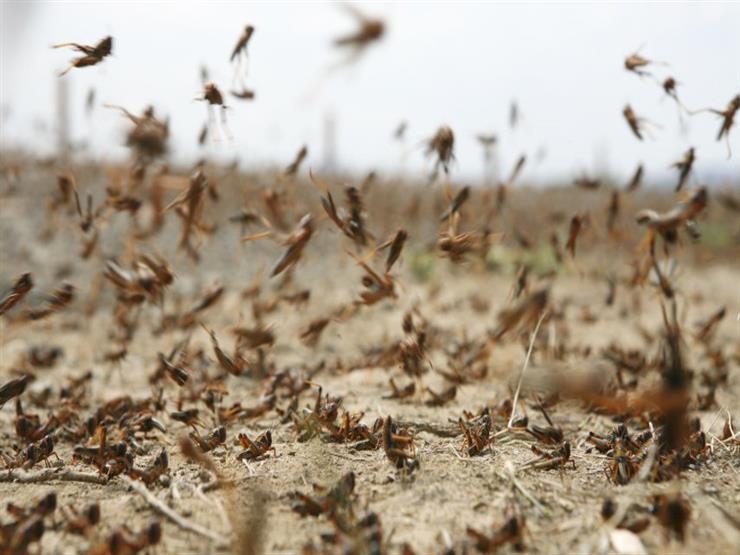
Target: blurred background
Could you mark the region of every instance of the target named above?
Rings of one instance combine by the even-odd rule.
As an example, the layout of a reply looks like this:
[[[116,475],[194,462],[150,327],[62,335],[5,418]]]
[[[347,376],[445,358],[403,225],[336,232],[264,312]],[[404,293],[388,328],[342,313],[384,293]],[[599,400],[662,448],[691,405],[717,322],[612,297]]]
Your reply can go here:
[[[433,164],[424,157],[423,143],[444,123],[456,132],[454,180],[474,183],[483,177],[483,153],[476,134],[496,134],[499,175],[507,174],[521,153],[529,157],[522,179],[531,184],[561,183],[583,175],[606,175],[626,180],[640,161],[646,165],[646,184],[675,183],[675,171],[668,168],[691,146],[697,146],[694,183],[721,184],[738,171],[740,128],[730,133],[735,159],[727,160],[727,144],[714,141],[721,121],[711,113],[680,120],[676,104],[654,80],[625,71],[624,57],[638,50],[644,57],[666,63],[651,68],[659,81],[671,74],[679,83],[678,96],[688,108],[723,108],[740,89],[740,2],[697,3],[358,3],[353,6],[386,22],[385,35],[351,63],[342,63],[348,56],[331,44],[335,38],[353,32],[358,25],[346,5],[334,3],[150,2],[2,2],[1,70],[2,150],[20,147],[42,155],[53,154],[57,142],[59,79],[67,86],[69,135],[81,154],[97,160],[116,160],[128,156],[123,143],[127,125],[118,112],[102,107],[103,103],[119,104],[137,113],[150,104],[171,123],[171,160],[190,165],[198,158],[238,160],[242,169],[287,165],[304,143],[309,147],[308,166],[361,174],[374,170],[396,175],[425,175]],[[227,123],[234,138],[198,145],[197,136],[207,119],[207,105],[194,99],[201,94],[201,66],[224,93],[232,88],[234,70],[228,56],[247,22],[257,28],[249,45],[248,86],[256,91],[256,99],[248,102],[228,97]],[[113,55],[97,66],[73,70],[63,78],[56,77],[76,54],[66,49],[51,50],[51,44],[70,41],[93,44],[106,35],[114,36]],[[648,136],[641,143],[630,132],[621,113],[626,102],[650,122]],[[84,102],[90,90],[95,90],[95,109],[87,116]],[[402,120],[408,123],[403,144],[392,136]],[[520,118],[515,128],[509,125],[512,102],[516,102]]]

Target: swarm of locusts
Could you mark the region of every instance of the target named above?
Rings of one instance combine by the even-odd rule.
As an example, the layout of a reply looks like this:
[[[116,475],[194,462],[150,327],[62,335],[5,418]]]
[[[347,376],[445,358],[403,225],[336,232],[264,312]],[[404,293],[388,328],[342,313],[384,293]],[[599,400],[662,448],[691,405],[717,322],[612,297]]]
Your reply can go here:
[[[510,162],[507,178],[482,188],[456,182],[455,148],[461,135],[445,124],[424,139],[426,169],[413,187],[372,172],[362,181],[316,169],[305,144],[286,166],[255,176],[202,159],[187,167],[170,165],[170,117],[108,104],[125,117],[130,163],[114,165],[57,164],[55,177],[46,172],[45,210],[15,214],[2,202],[7,227],[30,225],[40,212],[46,224],[18,235],[0,284],[0,493],[0,555],[66,551],[103,555],[192,551],[256,553],[299,551],[305,554],[468,553],[580,551],[630,553],[695,550],[709,520],[718,520],[727,538],[711,545],[723,552],[740,537],[736,497],[713,481],[740,455],[737,384],[740,341],[727,331],[739,306],[705,304],[714,294],[703,282],[689,288],[685,276],[693,260],[708,261],[702,233],[724,217],[737,219],[740,195],[703,186],[694,170],[700,144],[675,159],[676,189],[659,196],[641,196],[648,163],[639,163],[626,184],[580,175],[567,187],[568,201],[539,203],[535,192],[516,185],[527,171],[527,153]],[[636,53],[624,60],[626,70],[659,84],[686,115],[709,112],[722,119],[717,139],[729,142],[740,95],[724,108],[689,112],[678,99],[675,78],[655,79],[660,63]],[[385,36],[386,24],[350,8],[358,29],[333,41],[356,55]],[[258,35],[248,22],[231,51],[224,51],[242,87],[235,98],[255,98],[244,82]],[[109,36],[94,45],[58,44],[81,53],[63,73],[102,63],[113,51]],[[225,119],[225,96],[204,70],[202,95],[210,114],[199,144],[204,144],[218,108]],[[635,137],[643,141],[648,120],[628,104],[621,111]],[[474,134],[491,162],[499,134]],[[25,207],[22,187],[2,187],[9,204]],[[4,184],[24,180],[24,169],[4,168]],[[82,247],[47,253],[57,241]],[[609,333],[609,325],[622,326],[630,334]],[[518,105],[512,104],[512,129],[518,119]]]

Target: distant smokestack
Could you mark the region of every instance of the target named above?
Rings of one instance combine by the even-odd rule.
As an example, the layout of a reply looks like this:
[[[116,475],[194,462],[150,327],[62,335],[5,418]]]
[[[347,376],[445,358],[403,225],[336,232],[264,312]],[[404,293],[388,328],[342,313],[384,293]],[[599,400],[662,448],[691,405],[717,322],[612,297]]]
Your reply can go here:
[[[323,125],[323,171],[330,174],[336,172],[336,124],[334,116],[330,111],[325,114]]]
[[[55,78],[56,86],[57,110],[57,155],[61,161],[67,161],[70,153],[69,109],[69,87],[68,83],[69,77],[63,77],[59,78]]]

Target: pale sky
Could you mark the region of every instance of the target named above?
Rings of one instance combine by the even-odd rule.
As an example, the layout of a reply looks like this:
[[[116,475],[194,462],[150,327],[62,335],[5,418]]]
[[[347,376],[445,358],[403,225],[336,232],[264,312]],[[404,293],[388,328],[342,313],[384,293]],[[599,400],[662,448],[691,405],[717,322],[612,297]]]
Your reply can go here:
[[[669,63],[654,70],[659,79],[672,74],[681,84],[677,94],[689,108],[724,107],[740,89],[740,3],[504,3],[422,2],[354,4],[370,15],[385,18],[388,32],[356,63],[328,74],[327,69],[342,58],[330,40],[354,29],[354,21],[339,4],[296,2],[16,2],[2,1],[1,99],[3,108],[2,147],[20,143],[44,153],[53,148],[55,74],[75,55],[69,50],[51,50],[50,44],[71,41],[93,44],[108,33],[114,37],[114,55],[98,66],[73,70],[66,76],[71,92],[73,138],[90,142],[97,158],[115,158],[127,154],[121,144],[125,126],[118,113],[102,108],[102,102],[120,104],[137,112],[149,103],[171,120],[173,159],[188,163],[203,155],[231,160],[238,156],[242,169],[269,163],[287,164],[303,143],[309,146],[308,166],[320,167],[323,159],[322,125],[328,113],[336,120],[336,159],[342,168],[362,174],[374,168],[383,172],[429,173],[431,165],[417,145],[445,123],[457,133],[453,179],[475,179],[482,174],[482,153],[474,137],[482,131],[499,134],[499,158],[506,174],[520,153],[529,154],[523,180],[543,181],[608,170],[624,180],[643,161],[648,181],[673,175],[667,168],[690,146],[697,147],[696,182],[740,173],[740,120],[732,132],[734,159],[727,160],[726,144],[715,140],[720,121],[712,114],[695,115],[681,133],[675,104],[654,81],[626,72],[623,58],[637,50],[646,57]],[[235,42],[247,22],[257,27],[250,45],[249,86],[257,91],[252,103],[229,98],[228,123],[235,139],[199,149],[195,138],[206,117],[206,105],[193,99],[200,93],[199,67],[204,63],[224,93],[231,87],[233,70],[227,59]],[[632,136],[621,114],[625,103],[656,124],[642,143]],[[406,159],[391,135],[401,120],[408,120]],[[510,100],[517,99],[524,120],[514,132],[507,126]],[[84,115],[84,99],[89,87],[95,87],[98,104],[90,121]],[[536,163],[538,150],[546,154]]]

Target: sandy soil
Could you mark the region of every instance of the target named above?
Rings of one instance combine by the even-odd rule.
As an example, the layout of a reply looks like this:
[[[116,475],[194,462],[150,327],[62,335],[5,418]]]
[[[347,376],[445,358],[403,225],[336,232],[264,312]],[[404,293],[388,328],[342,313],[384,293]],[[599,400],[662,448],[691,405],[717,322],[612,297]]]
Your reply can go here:
[[[405,542],[418,553],[442,552],[449,541],[458,553],[466,549],[466,526],[488,531],[503,520],[506,508],[515,504],[526,518],[525,552],[609,552],[608,529],[598,513],[605,498],[647,507],[651,493],[682,491],[692,512],[684,544],[667,536],[655,518],[639,537],[649,553],[735,553],[740,542],[740,449],[719,441],[727,411],[740,418],[740,286],[740,270],[731,257],[707,255],[701,265],[686,243],[677,280],[689,367],[699,371],[710,364],[689,331],[722,304],[728,308],[713,341],[729,360],[729,381],[717,393],[715,406],[699,414],[711,448],[707,461],[672,482],[613,485],[605,476],[606,457],[588,448],[588,431],[606,433],[615,426],[609,417],[590,414],[573,402],[560,402],[549,411],[573,447],[573,467],[553,470],[518,470],[531,457],[532,436],[504,434],[483,457],[461,457],[458,417],[512,397],[528,341],[513,337],[495,345],[488,358],[485,378],[459,386],[455,399],[440,407],[428,407],[421,386],[440,391],[449,385],[434,370],[424,375],[413,399],[387,400],[389,378],[408,383],[397,363],[384,368],[360,364],[364,350],[402,339],[402,316],[414,306],[433,328],[440,345],[482,336],[496,325],[496,314],[509,303],[514,276],[511,267],[488,272],[473,262],[458,267],[433,256],[433,272],[421,279],[414,260],[426,242],[417,238],[406,248],[398,273],[398,299],[366,308],[345,322],[331,321],[315,347],[306,347],[297,337],[308,321],[358,297],[361,271],[338,247],[344,242],[325,220],[285,292],[311,288],[311,300],[300,308],[282,302],[263,319],[273,326],[276,342],[266,353],[274,367],[302,373],[324,361],[326,367],[311,379],[331,395],[341,397],[343,409],[363,412],[365,424],[390,415],[414,431],[420,468],[408,477],[394,468],[381,450],[363,451],[317,437],[300,444],[291,423],[283,423],[276,411],[227,425],[227,442],[210,453],[219,471],[235,482],[235,496],[219,488],[203,493],[197,489],[214,476],[181,456],[176,439],[189,429],[167,416],[175,407],[180,390],[172,383],[164,384],[167,410],[158,415],[168,430],[140,441],[145,454],[136,457],[136,466],[146,466],[164,445],[170,456],[170,479],[153,485],[149,491],[179,514],[225,538],[257,519],[264,553],[295,553],[333,527],[326,517],[302,517],[291,510],[291,492],[311,493],[312,484],[333,485],[345,472],[355,472],[357,505],[379,514],[388,551],[399,552]],[[126,358],[119,363],[105,362],[102,355],[116,346],[110,339],[112,292],[108,285],[93,312],[85,313],[91,284],[108,256],[122,255],[126,215],[117,215],[107,224],[101,251],[86,261],[79,261],[76,218],[58,213],[54,237],[43,242],[44,209],[39,200],[53,190],[53,173],[42,172],[2,200],[2,286],[24,271],[34,272],[38,292],[48,291],[62,277],[78,286],[80,295],[69,309],[32,325],[1,322],[0,383],[15,376],[31,346],[61,346],[64,355],[50,369],[32,369],[37,379],[29,388],[34,393],[49,387],[56,393],[71,378],[92,369],[88,403],[80,412],[88,416],[100,402],[125,394],[137,399],[153,394],[147,378],[157,366],[157,352],[167,352],[186,334],[181,329],[153,334],[161,314],[159,307],[146,306]],[[551,279],[550,303],[563,313],[557,332],[570,351],[564,360],[555,360],[548,346],[556,325],[544,325],[527,373],[523,405],[532,423],[545,424],[527,390],[540,379],[572,372],[614,373],[601,351],[611,343],[656,355],[658,341],[647,341],[639,326],[655,335],[661,328],[658,291],[650,287],[629,289],[621,283],[631,274],[624,256],[590,248]],[[201,320],[215,330],[227,351],[233,347],[232,326],[253,324],[252,305],[240,292],[280,254],[280,247],[268,242],[239,245],[239,227],[227,223],[202,247],[203,259],[198,266],[174,251],[178,223],[172,219],[154,245],[172,262],[177,277],[166,298],[166,311],[191,300],[210,284],[221,282],[227,289],[219,303],[202,313]],[[86,538],[47,530],[40,545],[42,553],[73,553],[87,550],[123,524],[137,530],[156,517],[163,522],[163,538],[154,553],[203,553],[237,551],[239,542],[222,544],[187,531],[156,515],[151,506],[120,477],[104,485],[53,481],[34,485],[0,480],[2,501],[28,506],[51,490],[57,493],[60,507],[100,503],[102,520]],[[267,429],[272,431],[274,453],[248,464],[238,460],[237,434],[243,430],[251,437]],[[256,404],[264,383],[259,378],[227,376],[224,383],[229,392],[223,403]],[[12,401],[0,409],[0,450],[10,456],[18,444],[13,425],[15,413]],[[204,350],[206,372],[217,373],[208,335],[197,326],[191,329],[190,351]],[[59,442],[52,464],[94,473],[93,467],[71,462],[73,443]],[[606,274],[614,272],[620,281],[613,306],[605,306]],[[218,424],[202,403],[184,402],[185,407],[199,406],[206,431]],[[447,358],[442,347],[428,353],[433,367],[445,370]],[[264,282],[261,299],[272,298],[280,279]],[[315,387],[300,395],[300,408],[312,406]],[[27,410],[46,418],[48,412],[24,399]],[[506,426],[505,418],[495,417],[494,432]],[[367,221],[380,217],[371,205]],[[223,198],[214,219],[226,209]],[[520,490],[510,478],[513,468]]]

